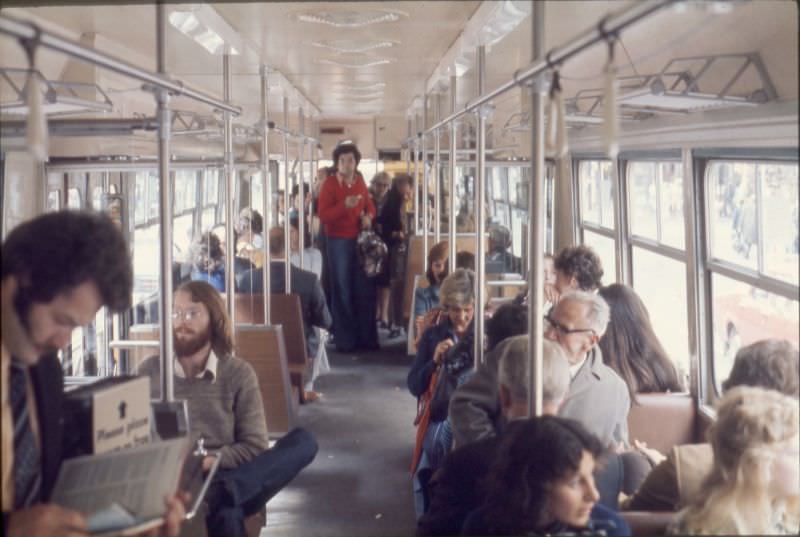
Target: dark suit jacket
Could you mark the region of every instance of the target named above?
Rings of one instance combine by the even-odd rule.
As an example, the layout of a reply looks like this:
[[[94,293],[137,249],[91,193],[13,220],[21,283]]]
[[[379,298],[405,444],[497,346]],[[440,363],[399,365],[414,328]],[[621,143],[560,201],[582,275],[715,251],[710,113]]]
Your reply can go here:
[[[315,274],[291,265],[291,292],[300,296],[307,350],[310,359],[317,355],[319,341],[314,326],[327,329],[332,325],[332,320],[321,285]],[[263,291],[263,274],[262,269],[254,269],[243,273],[239,281],[239,288],[241,292],[259,293]],[[270,261],[271,268],[270,279],[271,293],[285,293],[285,270],[283,261]]]
[[[41,465],[42,477],[41,498],[43,502],[49,500],[59,471],[63,456],[63,436],[64,421],[63,414],[63,376],[60,364],[56,355],[49,355],[41,358],[38,364],[29,369],[36,400],[39,435],[41,450]],[[4,532],[8,521],[7,517],[8,513],[3,512],[2,521]]]

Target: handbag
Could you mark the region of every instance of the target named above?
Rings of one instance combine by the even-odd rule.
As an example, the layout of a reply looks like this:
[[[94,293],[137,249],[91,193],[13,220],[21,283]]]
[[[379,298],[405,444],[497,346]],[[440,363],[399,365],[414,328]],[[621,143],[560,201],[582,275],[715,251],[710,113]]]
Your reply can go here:
[[[440,369],[438,366],[432,374],[428,387],[424,393],[418,398],[417,409],[417,414],[413,423],[417,427],[415,445],[412,456],[411,471],[412,475],[414,474],[421,458],[423,449],[423,445],[430,421],[430,401],[432,397],[434,389],[437,383],[438,375]]]
[[[470,332],[465,337],[448,350],[443,361],[443,365],[440,369],[437,381],[430,403],[430,422],[440,422],[447,419],[450,399],[456,388],[461,384],[464,373],[468,371],[473,362],[472,354],[473,346],[473,339]]]
[[[357,252],[360,265],[367,277],[371,278],[379,275],[382,271],[387,258],[388,252],[387,246],[379,236],[374,232],[370,230],[364,230],[359,233],[357,240]]]

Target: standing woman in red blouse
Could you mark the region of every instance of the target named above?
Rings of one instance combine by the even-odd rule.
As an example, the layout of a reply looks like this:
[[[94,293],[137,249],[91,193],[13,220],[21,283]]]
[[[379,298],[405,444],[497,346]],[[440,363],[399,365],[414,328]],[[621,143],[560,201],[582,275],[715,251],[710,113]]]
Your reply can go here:
[[[325,228],[327,253],[331,290],[334,339],[338,352],[348,352],[358,349],[378,349],[377,334],[375,323],[376,292],[374,283],[368,279],[358,263],[356,251],[356,240],[360,229],[369,229],[375,216],[375,209],[362,176],[357,170],[361,155],[355,144],[347,142],[338,145],[333,152],[334,170],[321,187],[318,202],[318,215]]]

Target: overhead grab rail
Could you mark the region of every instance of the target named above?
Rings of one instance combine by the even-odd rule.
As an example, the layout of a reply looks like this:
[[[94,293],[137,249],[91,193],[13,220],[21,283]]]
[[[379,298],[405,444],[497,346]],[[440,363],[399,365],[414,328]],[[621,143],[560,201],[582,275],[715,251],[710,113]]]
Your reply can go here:
[[[312,142],[316,144],[320,143],[318,139],[314,137],[298,132],[292,131],[285,127],[278,125],[273,121],[269,120],[267,123],[268,128],[280,134],[289,138],[293,138],[308,142]]]
[[[607,16],[596,25],[560,48],[552,49],[542,59],[535,61],[527,67],[516,72],[512,79],[466,104],[464,108],[446,117],[418,135],[423,136],[430,134],[456,120],[462,116],[488,103],[500,95],[557,65],[562,63],[593,45],[607,40],[609,36],[616,34],[629,26],[669,5],[675,3],[669,0],[651,0],[653,1],[638,2],[626,10]]]
[[[144,83],[167,91],[176,96],[187,97],[206,104],[218,109],[229,112],[237,116],[241,115],[241,107],[232,105],[200,91],[187,87],[180,81],[171,80],[165,76],[142,69],[125,61],[97,51],[44,30],[34,23],[20,20],[4,14],[0,16],[0,33],[15,37],[21,40],[29,40],[36,39],[39,45],[61,52],[74,58],[92,63],[98,66],[138,80]]]

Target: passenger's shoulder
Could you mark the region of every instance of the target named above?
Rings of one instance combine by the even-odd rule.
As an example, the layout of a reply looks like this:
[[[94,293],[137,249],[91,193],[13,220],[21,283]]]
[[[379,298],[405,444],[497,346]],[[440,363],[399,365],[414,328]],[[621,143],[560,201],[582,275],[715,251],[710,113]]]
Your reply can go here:
[[[146,374],[151,375],[155,374],[159,372],[159,355],[154,355],[145,359],[139,364],[137,373],[140,375]]]
[[[219,358],[219,366],[220,376],[224,375],[236,379],[250,376],[255,377],[255,371],[252,365],[245,359],[232,355],[228,355]]]

